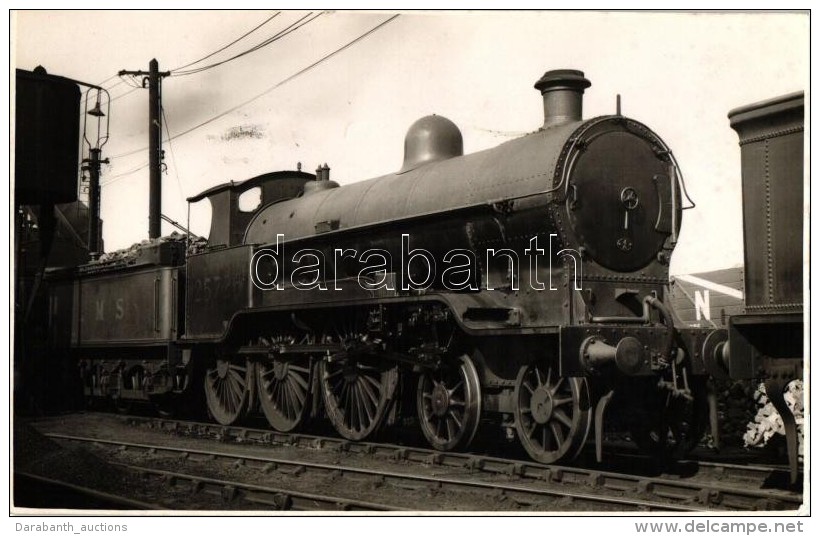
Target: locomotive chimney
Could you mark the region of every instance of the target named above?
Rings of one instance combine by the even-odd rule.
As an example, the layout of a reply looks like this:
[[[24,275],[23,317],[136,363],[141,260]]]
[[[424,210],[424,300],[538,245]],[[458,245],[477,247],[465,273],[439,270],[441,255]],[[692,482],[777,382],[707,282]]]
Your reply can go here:
[[[534,87],[540,91],[543,97],[545,122],[542,128],[548,128],[565,122],[578,121],[582,119],[583,94],[585,89],[591,86],[591,82],[585,78],[583,71],[567,69],[547,71],[536,83]]]

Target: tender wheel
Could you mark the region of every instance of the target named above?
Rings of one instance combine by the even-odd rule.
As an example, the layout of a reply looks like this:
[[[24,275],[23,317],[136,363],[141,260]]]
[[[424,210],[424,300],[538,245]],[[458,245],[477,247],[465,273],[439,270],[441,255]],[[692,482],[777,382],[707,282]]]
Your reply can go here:
[[[417,392],[417,409],[422,431],[430,444],[436,449],[445,451],[466,447],[472,440],[478,428],[480,418],[481,404],[480,386],[477,371],[470,358],[465,355],[449,366],[436,370],[425,371],[420,377]]]
[[[329,419],[340,435],[351,440],[362,440],[374,433],[379,427],[389,406],[398,378],[398,368],[394,365],[389,367],[373,365],[367,362],[351,360],[343,363],[331,363],[325,360],[320,363],[320,374],[324,404]]]
[[[169,373],[165,370],[160,370],[153,375],[153,385],[154,390],[162,390],[161,394],[149,393],[149,399],[155,411],[162,417],[172,417],[175,413],[175,398],[172,392],[164,392],[164,387],[173,383],[173,379]]]
[[[183,412],[184,408],[184,396],[182,392],[185,390],[188,384],[188,373],[183,369],[177,369],[173,374],[165,369],[161,369],[153,374],[151,389],[149,393],[149,399],[155,411],[162,417],[169,418]]]
[[[697,446],[704,434],[708,421],[708,402],[706,381],[702,378],[694,378],[690,385],[692,398],[688,399],[682,396],[675,397],[669,392],[655,389],[644,398],[647,402],[630,426],[630,433],[635,444],[643,451],[655,457],[680,458],[684,456]]]
[[[110,409],[110,405],[121,386],[120,372],[116,371],[112,371],[98,363],[96,364],[85,364],[81,373],[85,394],[84,399],[86,408],[91,410]]]
[[[234,424],[246,415],[252,402],[253,370],[253,364],[247,361],[237,362],[226,359],[217,359],[213,365],[206,370],[204,383],[207,405],[210,413],[217,422],[224,425]]]
[[[579,454],[586,440],[592,421],[591,401],[587,381],[582,378],[564,378],[558,375],[557,369],[545,364],[523,366],[518,375],[514,392],[515,406],[515,424],[518,437],[524,447],[532,458],[543,463],[551,463],[570,460]]]
[[[298,362],[286,360],[279,356],[271,360],[257,363],[256,379],[260,405],[270,425],[277,431],[286,432],[294,430],[303,422],[310,404],[311,366],[310,362]]]
[[[112,392],[112,400],[115,408],[119,413],[126,414],[132,413],[135,408],[135,400],[123,397],[123,390],[134,390],[139,391],[143,390],[143,385],[145,378],[145,371],[143,367],[139,366],[133,366],[116,375],[116,380],[115,388]]]

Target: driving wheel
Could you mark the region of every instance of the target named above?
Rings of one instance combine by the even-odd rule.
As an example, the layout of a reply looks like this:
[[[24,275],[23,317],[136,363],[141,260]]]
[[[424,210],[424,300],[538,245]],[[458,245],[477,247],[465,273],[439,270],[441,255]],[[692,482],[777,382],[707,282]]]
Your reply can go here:
[[[436,449],[445,451],[467,447],[474,437],[479,425],[481,408],[481,400],[479,378],[476,368],[468,356],[462,355],[455,362],[437,369],[424,371],[420,376],[417,391],[417,409],[422,431],[430,444]]]
[[[206,370],[204,384],[208,410],[217,422],[224,425],[231,425],[245,417],[252,402],[253,370],[254,365],[247,360],[234,360],[224,357],[217,360]]]
[[[579,454],[586,440],[592,421],[591,403],[588,384],[584,378],[563,377],[558,374],[557,368],[546,364],[540,363],[522,367],[518,375],[514,392],[515,408],[515,424],[518,437],[525,449],[532,458],[543,463],[553,463],[571,460]]]

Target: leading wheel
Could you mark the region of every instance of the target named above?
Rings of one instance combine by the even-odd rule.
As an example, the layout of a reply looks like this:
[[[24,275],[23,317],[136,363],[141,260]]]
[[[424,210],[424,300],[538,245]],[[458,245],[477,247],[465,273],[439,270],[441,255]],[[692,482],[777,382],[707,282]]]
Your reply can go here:
[[[565,378],[558,375],[557,369],[546,364],[534,364],[520,368],[514,392],[515,406],[515,424],[518,437],[525,449],[532,458],[543,463],[552,463],[571,460],[579,454],[586,440],[592,421],[591,401],[587,381],[582,378]]]
[[[340,435],[351,440],[363,440],[377,430],[382,422],[393,395],[398,378],[398,367],[394,365],[374,364],[369,361],[349,360],[336,364],[325,360],[320,363],[320,374],[323,398],[327,415],[334,427]]]
[[[253,370],[253,364],[248,361],[233,361],[228,358],[219,358],[206,370],[204,382],[207,406],[214,419],[219,423],[225,425],[231,425],[245,417],[252,402]]]
[[[439,369],[425,371],[420,376],[417,391],[417,410],[422,431],[430,444],[436,449],[445,451],[466,447],[472,440],[478,428],[481,408],[480,385],[477,371],[470,358],[465,355],[460,357],[454,362]]]
[[[288,432],[297,428],[303,421],[310,405],[311,363],[307,360],[300,361],[290,360],[277,356],[268,361],[257,363],[257,371],[256,378],[260,405],[270,425],[276,430],[282,432]]]

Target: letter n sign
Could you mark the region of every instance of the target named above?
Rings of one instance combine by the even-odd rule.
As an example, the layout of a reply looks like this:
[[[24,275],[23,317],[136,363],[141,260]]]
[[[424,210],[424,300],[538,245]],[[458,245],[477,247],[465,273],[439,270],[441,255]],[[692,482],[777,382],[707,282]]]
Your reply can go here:
[[[710,297],[709,290],[695,290],[695,303],[696,317],[697,321],[704,319],[711,320],[710,301]]]

